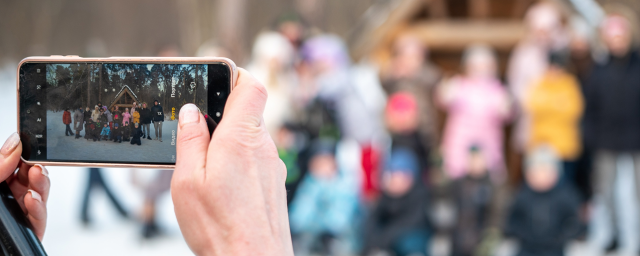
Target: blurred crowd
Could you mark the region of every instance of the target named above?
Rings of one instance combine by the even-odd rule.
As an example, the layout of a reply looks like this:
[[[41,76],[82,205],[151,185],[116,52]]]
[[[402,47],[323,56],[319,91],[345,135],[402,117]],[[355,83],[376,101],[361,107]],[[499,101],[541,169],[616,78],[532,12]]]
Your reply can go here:
[[[286,183],[290,225],[296,255],[428,256],[434,236],[448,236],[450,256],[493,255],[503,239],[513,239],[519,242],[518,255],[561,256],[570,240],[584,240],[593,256],[616,250],[621,255],[637,255],[640,251],[640,229],[637,210],[640,186],[625,194],[616,192],[618,176],[625,175],[640,185],[640,59],[637,50],[636,18],[624,9],[612,9],[594,31],[584,20],[566,18],[556,6],[545,2],[531,6],[524,19],[528,32],[510,54],[505,77],[501,76],[496,51],[486,44],[472,44],[464,51],[458,75],[445,74],[429,60],[429,48],[413,34],[401,34],[393,41],[393,58],[383,66],[364,60],[354,63],[343,39],[308,28],[297,15],[284,15],[273,27],[260,33],[254,42],[251,61],[243,66],[266,86],[269,96],[264,115],[264,122],[288,171]],[[224,55],[224,50],[208,44],[199,49],[199,55]],[[149,196],[145,216],[153,233],[153,196]],[[441,215],[443,207],[453,210]]]

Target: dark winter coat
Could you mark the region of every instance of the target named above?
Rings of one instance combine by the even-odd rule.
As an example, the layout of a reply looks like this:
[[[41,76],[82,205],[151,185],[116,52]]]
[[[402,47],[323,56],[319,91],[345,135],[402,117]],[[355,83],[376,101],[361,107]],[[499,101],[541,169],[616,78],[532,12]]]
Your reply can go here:
[[[123,129],[123,140],[129,141],[130,140],[131,132],[131,127],[129,126],[124,126],[120,128]]]
[[[476,248],[482,240],[485,232],[491,225],[490,221],[493,213],[495,190],[488,175],[481,178],[477,178],[466,176],[454,182],[453,187],[453,192],[457,214],[457,219],[452,238],[452,247],[454,256],[461,255],[473,255]]]
[[[143,131],[142,133],[141,127],[136,128],[134,127],[132,128],[131,137],[131,144],[136,144],[141,143],[141,138],[143,135]]]
[[[414,185],[405,195],[398,197],[391,197],[383,192],[377,204],[371,213],[365,224],[365,252],[369,252],[375,249],[391,250],[393,245],[397,242],[400,237],[410,232],[428,230],[427,207],[428,200],[426,191],[423,186]]]
[[[112,136],[113,139],[114,137],[114,141],[116,137],[124,135],[123,134],[123,129],[120,127],[117,128],[113,127],[115,128],[111,130]]]
[[[580,198],[574,189],[569,186],[558,186],[546,192],[537,192],[527,187],[522,188],[516,196],[515,200],[511,208],[507,225],[507,234],[512,236],[520,241],[520,251],[519,256],[564,256],[564,246],[582,231],[582,225],[579,219]]]
[[[618,151],[635,151],[640,150],[640,117],[640,58],[635,51],[624,58],[610,57],[606,63],[594,66],[584,90],[586,100],[585,119],[585,135],[587,139],[588,146],[592,146],[596,149],[602,149]]]
[[[163,109],[161,105],[154,105],[151,109],[152,121],[156,122],[159,121],[164,121],[164,114]]]
[[[140,116],[140,120],[141,124],[150,124],[152,120],[152,114],[150,109],[148,108],[143,108],[139,109]]]

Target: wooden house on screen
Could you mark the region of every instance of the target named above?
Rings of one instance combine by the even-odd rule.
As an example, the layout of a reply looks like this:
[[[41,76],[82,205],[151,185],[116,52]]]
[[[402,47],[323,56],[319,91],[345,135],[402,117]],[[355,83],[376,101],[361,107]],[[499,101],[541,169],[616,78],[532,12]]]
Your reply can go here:
[[[109,106],[109,109],[112,109],[113,106],[117,106],[121,109],[127,108],[131,108],[133,106],[133,102],[137,102],[139,106],[139,101],[137,97],[130,87],[126,85],[124,85],[121,89],[116,95],[114,99]]]

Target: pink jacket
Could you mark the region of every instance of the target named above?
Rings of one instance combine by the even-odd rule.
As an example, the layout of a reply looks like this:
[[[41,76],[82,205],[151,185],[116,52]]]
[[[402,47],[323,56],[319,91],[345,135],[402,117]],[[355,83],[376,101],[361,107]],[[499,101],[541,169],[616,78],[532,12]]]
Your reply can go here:
[[[122,115],[123,119],[122,123],[123,125],[127,122],[131,124],[131,114],[127,112],[124,112]]]
[[[468,167],[468,161],[469,149],[473,146],[478,146],[485,157],[488,170],[499,175],[493,177],[501,177],[504,173],[503,152],[502,148],[503,142],[503,126],[509,114],[509,104],[508,95],[505,89],[497,79],[479,79],[473,80],[462,77],[458,77],[451,80],[453,88],[451,97],[444,103],[441,98],[441,104],[448,114],[446,125],[443,136],[443,149],[445,171],[454,179],[464,176]]]

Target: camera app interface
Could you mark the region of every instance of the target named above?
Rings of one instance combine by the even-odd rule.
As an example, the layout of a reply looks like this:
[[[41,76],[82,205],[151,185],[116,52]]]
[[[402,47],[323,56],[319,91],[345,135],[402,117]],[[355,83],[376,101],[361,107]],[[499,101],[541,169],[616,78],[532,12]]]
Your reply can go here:
[[[175,163],[177,130],[180,107],[187,103],[194,103],[203,111],[207,110],[208,65],[195,64],[191,65],[175,64],[121,64],[82,63],[78,64],[46,64],[46,160],[63,161],[95,161],[115,163],[123,162],[171,164]]]

